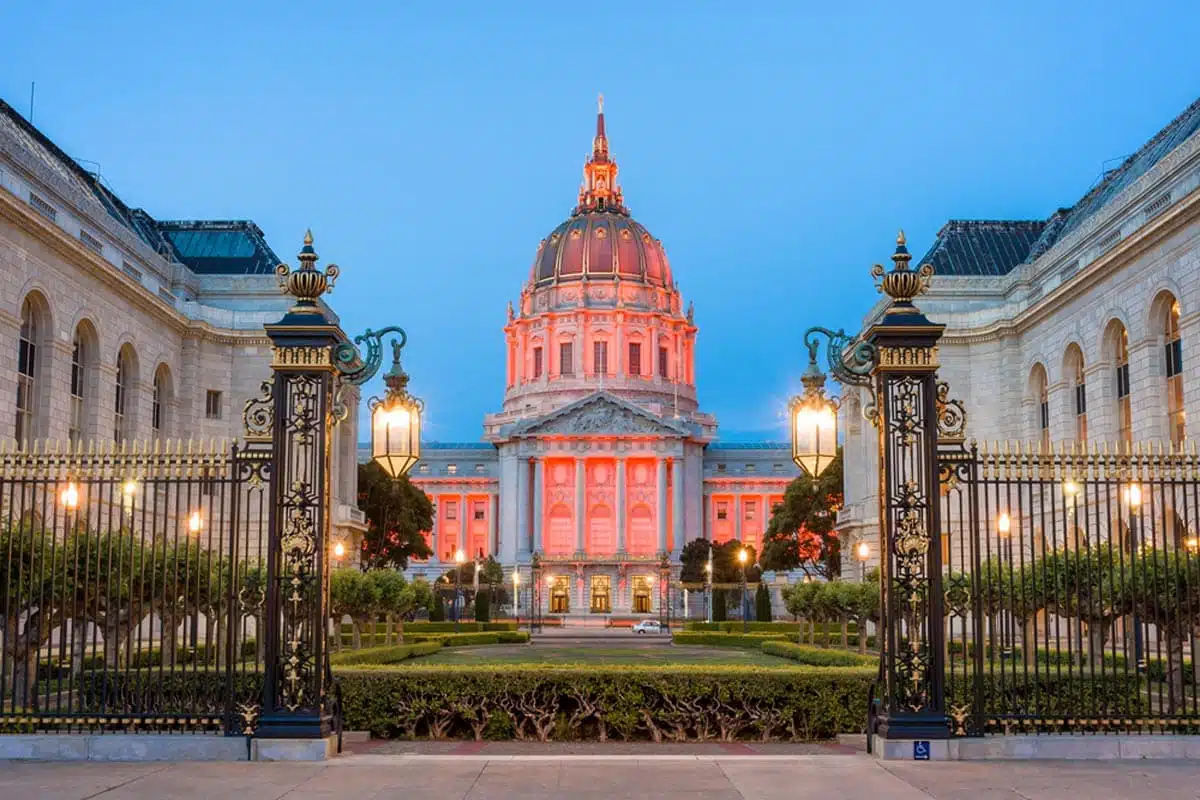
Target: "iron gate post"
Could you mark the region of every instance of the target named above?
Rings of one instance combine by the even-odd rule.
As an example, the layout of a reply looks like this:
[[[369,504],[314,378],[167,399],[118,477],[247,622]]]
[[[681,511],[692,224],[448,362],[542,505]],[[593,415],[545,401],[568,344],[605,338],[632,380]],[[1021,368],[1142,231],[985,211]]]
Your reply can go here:
[[[865,335],[877,352],[873,374],[880,453],[880,548],[881,558],[883,694],[877,733],[888,739],[945,739],[950,735],[945,696],[943,594],[939,508],[937,386],[938,342],[945,327],[929,321],[911,301],[927,289],[933,270],[929,264],[912,271],[903,233],[898,238],[891,271],[877,264],[872,271],[890,302],[882,317]]]
[[[337,279],[336,265],[319,272],[310,234],[306,235],[297,271],[280,264],[277,270],[282,289],[297,301],[280,322],[264,327],[273,347],[272,367],[274,384],[273,468],[268,546],[265,628],[266,640],[262,710],[256,735],[262,738],[323,738],[331,735],[332,711],[327,695],[326,654],[329,565],[326,556],[330,517],[331,432],[333,427],[337,370],[334,350],[348,339],[317,301]]]

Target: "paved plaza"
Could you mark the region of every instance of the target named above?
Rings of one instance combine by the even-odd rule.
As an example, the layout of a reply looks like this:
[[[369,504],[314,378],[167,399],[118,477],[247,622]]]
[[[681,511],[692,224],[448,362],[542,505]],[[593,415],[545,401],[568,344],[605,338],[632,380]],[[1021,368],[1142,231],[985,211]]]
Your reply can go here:
[[[51,800],[156,800],[163,798],[269,798],[273,800],[351,800],[359,798],[601,798],[764,798],[863,800],[936,798],[940,800],[1055,800],[1078,797],[1096,800],[1149,797],[1165,800],[1200,797],[1200,764],[1187,762],[1139,762],[879,763],[863,755],[733,756],[688,755],[601,756],[395,755],[351,754],[325,764],[239,763],[199,764],[0,763],[0,798]]]

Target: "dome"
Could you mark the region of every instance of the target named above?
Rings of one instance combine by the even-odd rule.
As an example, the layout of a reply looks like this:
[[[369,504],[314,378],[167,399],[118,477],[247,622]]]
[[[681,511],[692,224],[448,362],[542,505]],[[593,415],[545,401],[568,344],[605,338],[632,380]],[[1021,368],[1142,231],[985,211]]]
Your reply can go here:
[[[530,283],[534,288],[565,282],[601,279],[629,281],[670,289],[672,282],[668,261],[661,242],[653,237],[642,225],[622,212],[588,211],[573,216],[555,228],[539,246],[530,275]]]
[[[663,288],[672,288],[672,278],[662,243],[631,217],[618,182],[618,166],[610,156],[601,96],[591,156],[584,165],[584,180],[572,216],[553,230],[540,244],[530,273],[530,288],[537,288],[568,282],[591,280],[622,280]]]

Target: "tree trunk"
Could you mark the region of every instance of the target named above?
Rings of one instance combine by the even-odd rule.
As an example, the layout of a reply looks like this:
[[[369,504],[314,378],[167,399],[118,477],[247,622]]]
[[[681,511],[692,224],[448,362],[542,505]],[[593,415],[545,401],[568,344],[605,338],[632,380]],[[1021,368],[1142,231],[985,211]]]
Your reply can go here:
[[[404,619],[403,615],[397,615],[396,622],[396,641],[398,645],[404,645]]]
[[[103,621],[105,666],[110,670],[116,670],[119,664],[121,645],[121,613],[105,612]]]
[[[1160,629],[1160,635],[1164,636],[1167,642],[1166,677],[1166,681],[1168,689],[1168,713],[1174,714],[1185,708],[1183,663],[1184,645],[1184,638],[1181,633],[1171,628]]]
[[[255,637],[257,654],[257,661],[260,665],[265,663],[266,632],[265,631],[265,619],[263,615],[254,615],[255,629],[254,633]],[[340,636],[337,636],[337,642],[340,649]]]
[[[1099,673],[1103,667],[1104,649],[1112,627],[1112,621],[1106,620],[1090,621],[1087,627],[1088,641],[1088,660],[1093,673]]]
[[[71,621],[71,650],[70,654],[71,662],[71,676],[76,677],[82,672],[87,655],[87,620],[83,618],[78,618]]]
[[[1022,637],[1021,641],[1023,658],[1026,670],[1031,673],[1034,671],[1037,657],[1037,637],[1036,614],[1022,619]]]
[[[352,618],[352,629],[353,633],[352,646],[353,650],[360,650],[362,645],[361,626],[359,618]]]
[[[841,635],[841,647],[844,651],[849,649],[848,632],[848,617],[843,614],[840,619]]]
[[[858,653],[865,655],[867,651],[867,620],[864,618],[859,618],[857,622],[858,628],[857,632],[858,646]]]
[[[393,644],[393,616],[390,612],[385,615],[385,632],[383,645],[390,646]]]
[[[161,662],[164,668],[172,668],[176,664],[178,648],[178,636],[180,621],[174,611],[163,611],[160,623],[161,655]]]
[[[339,654],[342,650],[342,640],[340,628],[340,615],[331,616],[329,621],[332,632],[332,651]]]

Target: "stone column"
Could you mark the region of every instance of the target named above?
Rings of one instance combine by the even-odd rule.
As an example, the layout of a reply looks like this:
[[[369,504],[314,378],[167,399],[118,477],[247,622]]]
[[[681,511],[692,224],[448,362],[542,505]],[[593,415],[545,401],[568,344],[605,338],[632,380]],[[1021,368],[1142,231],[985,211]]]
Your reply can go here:
[[[457,547],[462,549],[468,560],[475,558],[476,554],[470,546],[470,524],[472,520],[472,510],[469,505],[467,494],[461,493],[459,499],[459,534]]]
[[[616,549],[617,553],[622,554],[626,552],[627,544],[627,527],[626,512],[627,500],[626,459],[624,455],[618,455],[616,459],[616,502],[617,544]]]
[[[735,538],[738,542],[743,542],[743,521],[744,513],[741,493],[733,495]]]
[[[760,555],[764,544],[770,517],[771,509],[770,496],[764,493],[761,500],[762,505],[761,518],[761,530],[759,547]]]
[[[533,501],[533,543],[532,548],[534,552],[541,552],[543,548],[543,533],[544,513],[543,509],[544,497],[544,460],[540,457],[535,460],[534,468]]]
[[[497,537],[497,521],[499,509],[499,498],[498,494],[493,494],[489,496],[488,521],[488,543],[489,555],[499,556],[499,543]]]
[[[666,484],[667,470],[667,464],[665,458],[659,457],[657,461],[656,479],[657,483],[657,507],[656,511],[657,535],[657,553],[664,553],[667,549],[667,488]]]
[[[584,553],[585,543],[585,517],[586,479],[585,462],[582,457],[576,457],[575,494],[575,553]]]
[[[431,561],[438,562],[441,560],[441,553],[439,549],[440,543],[440,532],[442,525],[442,516],[440,503],[438,495],[433,495],[431,498],[434,509],[433,524],[430,543],[433,553]]]
[[[712,502],[710,494],[703,494],[703,505],[704,527],[703,534],[704,538],[712,541],[713,537],[713,525]]]
[[[525,457],[519,455],[516,459],[516,495],[515,499],[517,522],[515,534],[516,539],[515,546],[518,552],[523,555],[529,553],[529,519],[530,515],[529,502],[529,466]]]
[[[519,466],[514,450],[514,445],[506,444],[500,449],[500,472],[499,491],[504,494],[500,504],[499,558],[506,563],[518,561],[518,554],[525,554],[519,544],[519,523],[518,519],[519,501],[518,485]]]
[[[684,542],[685,519],[684,500],[684,464],[682,455],[672,461],[672,513],[673,551],[678,552],[682,549]]]

